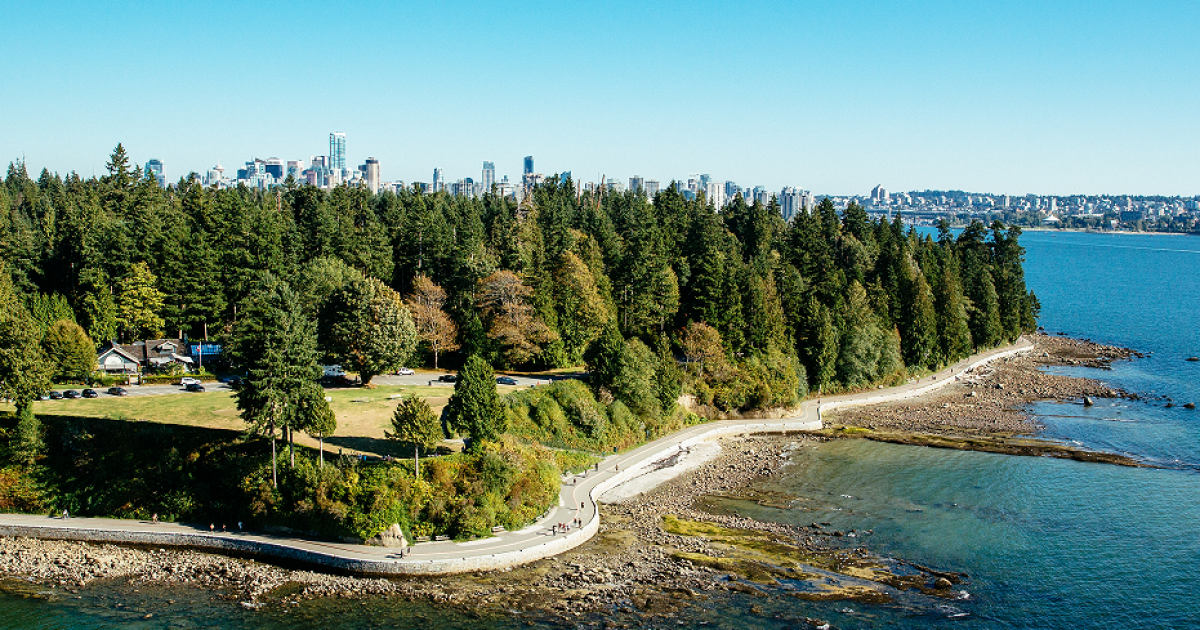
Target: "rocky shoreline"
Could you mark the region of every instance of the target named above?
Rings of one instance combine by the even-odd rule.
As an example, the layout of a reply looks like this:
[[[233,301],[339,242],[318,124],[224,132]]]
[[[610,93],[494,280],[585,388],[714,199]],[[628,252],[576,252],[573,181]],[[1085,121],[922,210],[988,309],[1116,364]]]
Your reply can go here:
[[[98,583],[200,587],[247,608],[290,606],[307,599],[389,596],[453,606],[483,614],[508,614],[521,610],[570,620],[592,611],[616,611],[654,617],[673,617],[681,609],[723,592],[819,599],[889,600],[900,590],[946,599],[962,575],[877,558],[856,544],[871,533],[830,531],[819,523],[797,527],[755,521],[709,509],[709,497],[732,496],[770,503],[774,499],[754,492],[754,482],[774,474],[790,461],[790,451],[849,434],[899,442],[885,436],[941,436],[962,441],[957,448],[970,448],[979,441],[1014,439],[1037,431],[1020,408],[1032,400],[1136,397],[1091,380],[1046,374],[1039,369],[1052,365],[1081,365],[1102,368],[1135,352],[1049,335],[1034,335],[1035,351],[981,367],[950,386],[909,401],[848,410],[826,420],[841,426],[828,434],[746,435],[723,439],[718,457],[629,501],[604,506],[600,530],[592,540],[565,554],[509,570],[438,578],[387,579],[339,576],[186,550],[141,548],[19,538],[0,538],[0,576],[20,576],[70,593]],[[780,577],[790,584],[810,581],[812,589],[781,588]]]

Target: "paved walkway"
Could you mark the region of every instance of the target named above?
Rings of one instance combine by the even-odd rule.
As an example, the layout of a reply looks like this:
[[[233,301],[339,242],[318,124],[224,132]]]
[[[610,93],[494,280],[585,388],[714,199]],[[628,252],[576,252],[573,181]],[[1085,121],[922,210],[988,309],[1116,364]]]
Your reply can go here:
[[[917,396],[957,380],[964,372],[995,359],[1031,350],[1033,344],[1023,338],[1015,344],[970,357],[928,377],[891,388],[804,401],[796,417],[774,419],[723,421],[696,425],[624,453],[612,455],[583,475],[565,475],[558,505],[530,527],[514,532],[503,532],[489,538],[459,543],[449,541],[417,543],[402,558],[400,549],[307,540],[236,531],[222,532],[218,522],[213,532],[205,525],[94,518],[65,518],[17,514],[0,514],[0,535],[105,542],[189,547],[286,559],[356,573],[393,575],[408,574],[449,574],[508,567],[555,555],[584,543],[599,529],[599,511],[595,499],[611,488],[640,475],[666,457],[693,444],[726,435],[769,432],[819,430],[822,426],[821,414],[832,409],[894,401]],[[555,524],[572,522],[578,518],[584,525],[555,533]],[[236,524],[224,524],[234,530]]]

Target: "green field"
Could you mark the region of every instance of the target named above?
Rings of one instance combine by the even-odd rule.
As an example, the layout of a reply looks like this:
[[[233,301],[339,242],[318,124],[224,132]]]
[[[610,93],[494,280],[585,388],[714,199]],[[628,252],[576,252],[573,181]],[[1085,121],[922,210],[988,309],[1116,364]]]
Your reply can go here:
[[[182,425],[204,428],[244,431],[247,427],[239,415],[233,393],[223,390],[200,393],[188,393],[87,399],[38,401],[34,403],[34,413],[41,414]],[[401,396],[415,395],[426,399],[435,413],[440,413],[452,391],[452,387],[406,386],[393,385],[370,388],[327,389],[325,394],[332,399],[330,404],[337,418],[338,428],[334,436],[325,440],[326,448],[335,451],[339,449],[348,454],[401,455],[385,437],[385,431],[390,430],[391,416]],[[298,433],[296,437],[297,443],[317,448],[317,440]],[[501,395],[525,388],[499,385]],[[12,404],[2,404],[0,411],[12,411]]]

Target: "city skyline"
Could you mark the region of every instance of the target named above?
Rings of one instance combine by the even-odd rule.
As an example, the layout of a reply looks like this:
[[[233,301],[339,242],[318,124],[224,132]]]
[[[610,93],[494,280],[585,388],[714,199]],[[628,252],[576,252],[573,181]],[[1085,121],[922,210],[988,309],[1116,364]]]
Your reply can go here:
[[[24,3],[5,12],[16,28],[0,44],[8,59],[38,59],[5,67],[11,92],[0,128],[0,161],[24,160],[31,170],[100,175],[111,148],[121,141],[139,164],[159,158],[169,182],[222,161],[230,168],[256,156],[289,159],[326,152],[316,141],[332,130],[347,134],[347,169],[375,157],[385,180],[423,181],[438,167],[451,179],[479,176],[481,160],[495,161],[497,172],[519,181],[523,155],[534,155],[543,174],[569,170],[581,179],[644,177],[665,180],[700,171],[774,190],[796,185],[830,194],[858,194],[881,182],[893,190],[959,189],[1011,194],[1076,194],[1193,195],[1200,192],[1200,126],[1194,123],[1200,87],[1193,74],[1200,57],[1190,26],[1200,22],[1200,5],[1190,2],[1100,2],[1078,5],[926,2],[915,6],[875,6],[857,2],[815,7],[782,2],[617,4],[600,11],[536,2],[511,7],[452,2],[402,7],[371,3],[346,7],[304,2],[144,7]],[[297,56],[282,51],[313,50],[331,31],[352,34],[346,47]],[[254,40],[254,63],[229,63],[224,56]]]

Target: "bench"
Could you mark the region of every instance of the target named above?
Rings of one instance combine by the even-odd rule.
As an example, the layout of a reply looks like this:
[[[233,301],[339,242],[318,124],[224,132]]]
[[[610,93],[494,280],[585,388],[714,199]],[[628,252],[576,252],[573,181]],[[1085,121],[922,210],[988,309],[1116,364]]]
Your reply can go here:
[[[440,542],[442,541],[446,541],[450,540],[449,536],[443,535],[436,535],[438,536],[434,536],[434,541]]]
[[[416,542],[428,542],[431,540],[430,536],[417,536],[415,539]]]
[[[501,526],[495,526],[491,528],[491,532],[494,534],[502,533],[506,531],[505,527]]]

